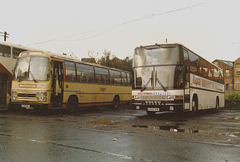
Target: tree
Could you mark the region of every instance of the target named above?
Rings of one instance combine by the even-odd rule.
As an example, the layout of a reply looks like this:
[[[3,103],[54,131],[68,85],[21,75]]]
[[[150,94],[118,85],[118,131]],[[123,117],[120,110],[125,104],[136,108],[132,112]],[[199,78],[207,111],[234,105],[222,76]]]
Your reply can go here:
[[[122,64],[120,65],[122,65],[120,69],[125,70],[131,72],[132,70],[132,60],[133,62],[132,58],[128,57],[126,57],[123,61],[122,59]]]
[[[111,62],[111,58],[110,60],[111,54],[111,52],[106,50],[104,50],[103,55],[97,62],[98,64],[109,67],[112,67]]]
[[[83,63],[84,62],[95,63],[105,66],[119,69],[131,72],[132,70],[132,58],[128,57],[122,60],[112,54],[111,51],[107,51],[106,48],[103,52],[103,56],[99,59],[98,58],[99,53],[95,54],[95,52],[93,51],[88,50],[88,54],[89,58],[82,58]]]
[[[81,60],[82,62],[95,63],[96,65],[96,61],[95,58],[82,58]]]
[[[84,58],[80,59],[84,62],[93,63],[97,64],[95,63],[97,63],[96,58],[97,60],[98,52],[96,55],[94,51],[92,51],[88,50],[88,56],[90,57],[86,58]]]
[[[113,55],[112,55],[110,51],[104,50],[103,55],[97,62],[99,64],[105,66],[119,69],[127,71],[130,71],[131,73],[132,67],[132,59],[130,57],[126,57],[126,58],[122,60],[117,57]]]

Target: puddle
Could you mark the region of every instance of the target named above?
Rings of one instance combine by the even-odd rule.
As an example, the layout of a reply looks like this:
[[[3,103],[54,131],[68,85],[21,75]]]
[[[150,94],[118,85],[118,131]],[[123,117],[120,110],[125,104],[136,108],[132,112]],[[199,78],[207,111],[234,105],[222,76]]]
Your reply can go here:
[[[198,133],[200,131],[198,130],[189,129],[189,132],[192,133]]]
[[[173,132],[180,132],[185,133],[183,132],[190,133],[199,133],[199,130],[195,129],[183,129],[179,128],[179,125],[171,125],[155,126],[139,125],[132,125],[132,127],[137,128],[148,128],[154,130],[161,130]]]
[[[117,123],[117,125],[122,126],[130,126],[130,124],[122,123]]]
[[[144,125],[132,125],[132,127],[138,128],[136,127],[141,128],[148,128],[148,126]]]
[[[115,123],[115,122],[108,120],[99,120],[95,121],[88,121],[84,123],[89,124],[99,124],[110,125],[114,125]]]
[[[165,130],[170,131],[172,129],[178,129],[180,127],[175,125],[176,126],[166,125],[164,126],[159,126],[160,131],[161,130]]]
[[[63,119],[55,119],[55,121],[66,121]]]
[[[179,126],[182,125],[186,125],[182,123],[176,123],[174,124]]]
[[[226,117],[223,119],[230,120],[238,120],[240,118],[236,117]]]
[[[235,133],[228,136],[232,137],[236,137],[235,138],[237,137],[240,138],[240,133]]]
[[[98,120],[94,121],[88,121],[84,123],[86,124],[90,124],[105,125],[111,125],[126,126],[132,126],[130,124],[124,123],[118,123],[113,121],[107,120]]]

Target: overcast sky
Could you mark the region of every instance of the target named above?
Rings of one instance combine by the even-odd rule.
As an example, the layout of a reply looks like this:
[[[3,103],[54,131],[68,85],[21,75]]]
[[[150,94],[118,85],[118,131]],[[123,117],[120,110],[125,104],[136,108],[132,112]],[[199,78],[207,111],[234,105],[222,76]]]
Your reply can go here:
[[[60,53],[74,54],[79,58],[88,57],[88,51],[92,51],[95,56],[98,52],[100,57],[105,49],[110,51],[116,56],[123,59],[128,56],[132,56],[135,48],[141,45],[149,45],[157,43],[165,43],[166,39],[171,43],[181,43],[203,57],[210,61],[216,59],[220,59],[233,61],[240,57],[240,0],[137,0],[54,0],[6,0],[1,2],[1,6],[0,15],[1,19],[0,32],[7,31],[10,35],[6,42],[18,44],[44,50]]]

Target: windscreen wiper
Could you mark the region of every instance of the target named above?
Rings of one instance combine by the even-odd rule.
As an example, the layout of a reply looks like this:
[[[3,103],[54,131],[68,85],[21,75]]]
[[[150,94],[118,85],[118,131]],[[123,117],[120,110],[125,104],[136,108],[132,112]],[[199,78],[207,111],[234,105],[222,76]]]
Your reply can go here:
[[[34,82],[37,83],[37,81],[31,71],[29,71],[29,72],[32,77]]]
[[[145,90],[147,86],[150,82],[152,79],[153,78],[149,78],[148,82],[141,88],[141,92]]]
[[[159,79],[160,78],[156,78],[156,80],[166,93],[167,90],[165,86],[164,88],[164,86]]]
[[[24,77],[20,76],[19,77],[18,82],[21,82],[22,81]]]

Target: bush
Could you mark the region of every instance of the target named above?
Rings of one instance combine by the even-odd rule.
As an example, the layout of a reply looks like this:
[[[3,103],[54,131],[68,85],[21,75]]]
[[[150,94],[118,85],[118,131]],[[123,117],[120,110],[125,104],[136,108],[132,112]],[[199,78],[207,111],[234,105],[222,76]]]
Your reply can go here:
[[[235,100],[240,100],[240,95],[238,93],[234,92],[231,94],[225,94],[225,99],[228,100],[232,100],[237,101]]]

